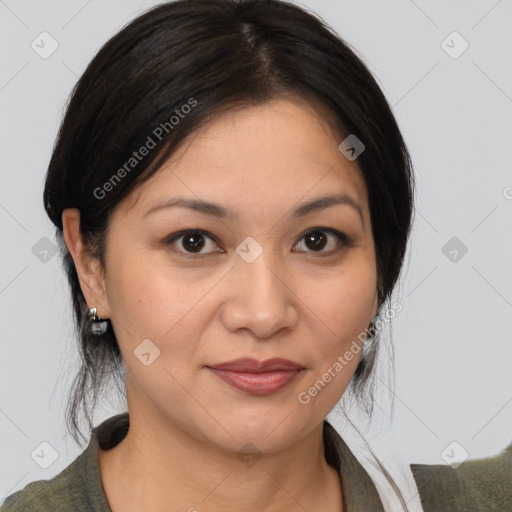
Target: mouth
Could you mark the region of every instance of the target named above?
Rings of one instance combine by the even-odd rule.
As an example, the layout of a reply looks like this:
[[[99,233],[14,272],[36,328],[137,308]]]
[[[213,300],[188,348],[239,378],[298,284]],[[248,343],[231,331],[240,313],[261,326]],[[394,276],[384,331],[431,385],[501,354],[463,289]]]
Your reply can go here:
[[[233,387],[254,395],[267,395],[275,393],[279,391],[292,382],[304,368],[299,364],[292,361],[280,358],[276,358],[263,361],[248,358],[245,358],[205,367],[219,378]]]

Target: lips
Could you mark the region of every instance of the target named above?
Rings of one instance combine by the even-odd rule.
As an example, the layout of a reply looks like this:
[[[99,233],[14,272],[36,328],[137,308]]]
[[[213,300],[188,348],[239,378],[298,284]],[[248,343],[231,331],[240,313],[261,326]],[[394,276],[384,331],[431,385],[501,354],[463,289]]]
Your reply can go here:
[[[239,372],[260,373],[265,372],[282,371],[299,370],[303,368],[302,366],[289,360],[281,358],[274,358],[262,361],[250,358],[243,358],[214,365],[207,366],[210,368]]]
[[[299,364],[289,360],[280,358],[269,359],[264,361],[248,358],[244,358],[205,367],[211,372],[225,382],[237,389],[256,395],[266,395],[274,393],[280,390],[295,379],[304,368]]]

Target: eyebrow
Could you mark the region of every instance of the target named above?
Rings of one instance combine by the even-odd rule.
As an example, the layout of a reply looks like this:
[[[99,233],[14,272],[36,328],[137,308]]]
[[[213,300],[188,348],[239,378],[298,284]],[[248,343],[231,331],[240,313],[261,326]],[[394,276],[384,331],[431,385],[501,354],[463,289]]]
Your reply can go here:
[[[155,205],[144,214],[144,217],[161,210],[176,207],[182,207],[187,208],[202,214],[220,218],[233,219],[238,217],[237,213],[216,203],[207,201],[181,197],[177,197],[168,200],[164,203]],[[362,209],[359,203],[350,196],[345,193],[338,193],[316,198],[301,204],[294,209],[291,213],[293,218],[300,218],[317,211],[323,210],[336,205],[343,205],[351,207],[358,213],[362,223],[364,224]]]

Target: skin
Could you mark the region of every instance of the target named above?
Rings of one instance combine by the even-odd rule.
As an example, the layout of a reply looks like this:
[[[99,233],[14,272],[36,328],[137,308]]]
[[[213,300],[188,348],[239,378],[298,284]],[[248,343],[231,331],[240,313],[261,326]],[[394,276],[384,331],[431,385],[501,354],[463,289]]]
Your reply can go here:
[[[356,161],[351,162],[338,150],[339,141],[310,105],[282,99],[226,112],[196,131],[154,176],[116,206],[109,223],[105,269],[86,255],[79,232],[80,212],[71,208],[63,211],[64,239],[74,260],[88,307],[97,307],[99,317],[111,319],[127,370],[126,387],[131,428],[125,439],[110,451],[100,451],[101,477],[112,511],[225,511],[342,511],[342,489],[337,472],[325,462],[321,423],[343,394],[360,360],[357,353],[308,404],[299,403],[298,394],[308,390],[366,328],[377,311],[377,272],[366,187]],[[267,358],[284,357],[305,367],[293,381],[274,394],[259,396],[233,388],[204,367],[241,357]],[[216,202],[238,213],[235,219],[219,219],[178,206],[144,216],[149,209],[177,195]],[[303,202],[335,192],[346,193],[359,204],[362,216],[349,205],[335,205],[294,220],[289,212]],[[215,238],[202,237],[201,259],[184,238],[169,242],[172,234],[184,229],[203,229]],[[250,235],[264,249],[261,255],[249,264],[235,250]],[[147,367],[133,353],[143,339],[150,339],[161,352]],[[346,246],[333,234],[322,230],[319,249],[304,236],[313,228],[335,229],[353,238],[353,246]],[[246,443],[253,443],[262,457],[249,468],[237,456]]]

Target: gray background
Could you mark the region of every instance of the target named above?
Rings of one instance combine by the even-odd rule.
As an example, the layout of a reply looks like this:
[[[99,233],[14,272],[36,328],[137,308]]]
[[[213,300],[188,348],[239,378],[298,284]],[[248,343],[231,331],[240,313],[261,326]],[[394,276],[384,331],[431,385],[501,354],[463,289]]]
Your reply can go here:
[[[375,75],[390,102],[412,154],[418,188],[415,221],[407,267],[397,297],[404,307],[393,323],[396,375],[394,420],[388,425],[379,409],[369,437],[382,457],[391,452],[407,462],[445,463],[442,455],[453,440],[473,458],[496,454],[512,441],[512,119],[512,0],[440,1],[415,0],[371,1],[308,0],[302,3],[320,15],[355,47]],[[42,208],[43,180],[68,93],[100,46],[134,16],[157,2],[151,1],[42,1],[0,0],[0,110],[1,171],[0,176],[0,322],[1,328],[0,387],[0,498],[25,486],[28,482],[57,474],[82,451],[65,434],[63,411],[67,392],[77,365],[69,296],[58,253],[52,255],[53,228]],[[45,60],[31,48],[33,40],[43,51],[40,34],[45,31],[58,42],[58,49]],[[97,411],[96,423],[124,408],[114,396]],[[461,39],[452,36],[442,43],[455,30],[470,44],[465,52],[453,58],[463,48]],[[59,455],[48,468],[53,451],[41,442],[48,442]],[[45,51],[51,48],[51,40],[45,39]],[[455,236],[455,245],[442,249]],[[462,256],[461,242],[468,248]]]

